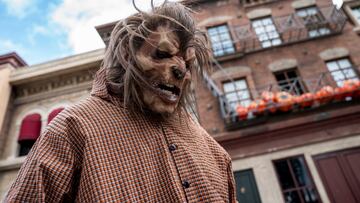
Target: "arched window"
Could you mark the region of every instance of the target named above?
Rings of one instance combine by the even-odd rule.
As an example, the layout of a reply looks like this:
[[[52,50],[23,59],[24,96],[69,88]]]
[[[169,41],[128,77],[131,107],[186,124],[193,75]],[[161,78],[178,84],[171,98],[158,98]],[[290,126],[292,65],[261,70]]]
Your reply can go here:
[[[58,113],[59,113],[65,108],[60,107],[62,108],[58,108],[52,111],[48,116],[48,125],[50,123],[52,119],[56,117]]]
[[[40,135],[41,129],[41,118],[40,114],[36,113],[28,115],[22,120],[22,121],[20,129],[20,133],[18,138],[18,142],[20,146],[19,155],[19,156],[23,156],[27,155],[35,142]]]

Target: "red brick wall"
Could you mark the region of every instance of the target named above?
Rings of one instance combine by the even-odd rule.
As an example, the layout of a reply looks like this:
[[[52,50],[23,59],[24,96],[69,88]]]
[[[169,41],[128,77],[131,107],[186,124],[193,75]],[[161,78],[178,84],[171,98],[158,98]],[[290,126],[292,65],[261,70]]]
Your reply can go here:
[[[224,68],[238,66],[249,66],[252,70],[252,75],[256,88],[263,87],[270,83],[277,83],[272,73],[267,66],[273,61],[286,58],[293,58],[297,60],[298,64],[297,68],[300,75],[303,79],[315,76],[328,71],[324,61],[320,58],[319,53],[326,49],[338,47],[343,47],[349,50],[350,54],[349,56],[359,72],[360,58],[360,36],[353,31],[353,25],[348,21],[345,27],[341,34],[333,36],[327,36],[320,38],[283,46],[275,47],[249,54],[233,59],[222,61],[221,64]],[[272,8],[272,16],[277,16],[288,15],[295,12],[291,5],[292,0],[281,0],[271,3],[263,4],[256,6],[245,8],[240,5],[238,0],[221,1],[220,3],[216,1],[212,3],[204,3],[194,8],[199,12],[196,16],[198,22],[203,22],[211,17],[222,16],[234,16],[231,20],[207,24],[210,26],[226,23],[230,26],[248,24],[249,20],[245,14],[249,11],[260,8]],[[207,131],[215,136],[224,132],[224,123],[221,117],[219,107],[218,101],[208,90],[204,85],[199,85],[197,92],[197,100],[201,123]],[[331,0],[316,0],[317,6],[331,5]]]

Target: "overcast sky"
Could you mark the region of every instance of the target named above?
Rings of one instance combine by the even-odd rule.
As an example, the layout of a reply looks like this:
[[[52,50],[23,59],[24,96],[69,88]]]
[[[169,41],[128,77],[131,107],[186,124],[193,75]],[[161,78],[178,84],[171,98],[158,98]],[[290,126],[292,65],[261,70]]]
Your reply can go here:
[[[106,23],[121,19],[135,12],[130,0],[0,0],[0,55],[8,52],[15,51],[29,64],[31,65],[51,60],[104,47],[104,45],[100,37],[94,27]],[[146,10],[150,8],[150,0],[136,0],[137,4],[142,10]],[[155,4],[161,4],[164,0],[155,0]],[[340,5],[343,0],[332,0]]]

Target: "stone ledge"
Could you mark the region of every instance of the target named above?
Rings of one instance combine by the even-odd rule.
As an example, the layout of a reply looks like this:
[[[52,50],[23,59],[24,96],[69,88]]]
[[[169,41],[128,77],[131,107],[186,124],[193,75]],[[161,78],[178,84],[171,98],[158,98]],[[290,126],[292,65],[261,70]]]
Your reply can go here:
[[[22,157],[10,158],[9,159],[3,160],[0,161],[0,172],[10,170],[16,169],[20,169],[21,165],[24,163],[26,156]]]

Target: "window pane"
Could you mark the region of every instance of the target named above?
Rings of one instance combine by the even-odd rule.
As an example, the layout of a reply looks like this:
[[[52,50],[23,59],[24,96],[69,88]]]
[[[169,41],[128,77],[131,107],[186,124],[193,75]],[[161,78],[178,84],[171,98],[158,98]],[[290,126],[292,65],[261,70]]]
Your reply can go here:
[[[285,202],[288,203],[302,203],[299,196],[297,191],[290,191],[292,192],[287,192],[284,194],[285,198]]]
[[[222,25],[216,27],[208,28],[208,32],[209,36],[212,46],[213,51],[215,56],[220,56],[231,53],[234,53],[235,51],[231,38],[230,33],[227,26],[226,25]]]
[[[279,33],[278,33],[274,24],[271,17],[267,17],[262,19],[252,21],[252,25],[254,29],[259,41],[261,42],[261,46],[264,48],[274,46],[272,45],[277,45],[281,44],[281,41]]]
[[[261,21],[257,20],[256,20],[252,22],[252,26],[255,28],[263,26],[262,25]]]
[[[224,83],[223,87],[224,89],[225,94],[227,92],[231,92],[235,90],[235,85],[234,84],[230,82],[231,83]]]
[[[269,16],[268,18],[264,18],[262,21],[263,25],[272,25],[273,23],[271,18]]]
[[[275,45],[280,45],[281,44],[281,40],[279,39],[274,39],[276,40],[272,40],[272,44]]]
[[[291,159],[290,162],[295,177],[299,186],[307,186],[311,185],[311,183],[309,177],[309,176],[306,171],[305,166],[304,160],[303,157],[298,157]]]
[[[338,61],[340,68],[347,68],[351,67],[351,65],[348,59],[342,59]]]
[[[279,177],[280,181],[281,187],[283,190],[290,189],[295,187],[295,185],[292,178],[291,173],[286,160],[282,160],[284,161],[279,161],[275,163],[275,165],[276,171]]]
[[[263,49],[264,48],[271,47],[271,42],[269,41],[264,41],[262,44]]]
[[[327,66],[330,72],[334,71],[339,69],[338,65],[334,60],[333,62],[329,62],[328,61]]]
[[[240,79],[233,82],[227,82],[223,84],[224,91],[225,95],[225,99],[226,98],[228,103],[232,103],[230,106],[230,108],[234,108],[238,105],[236,104],[240,104],[244,106],[248,106],[250,103],[251,102],[249,88],[248,90],[247,84],[245,79]]]
[[[319,203],[320,201],[317,194],[316,193],[315,189],[313,188],[307,188],[303,190],[302,189],[301,194],[305,202],[306,203]]]
[[[330,30],[327,28],[320,28],[319,31],[321,35],[330,34]]]
[[[247,89],[247,86],[245,80],[240,80],[235,82],[236,86],[236,87],[238,90]]]
[[[350,68],[346,69],[344,69],[343,72],[344,73],[346,78],[349,79],[357,77],[356,76],[355,71]]]
[[[344,80],[345,78],[345,77],[341,71],[335,71],[330,74],[333,76],[333,77],[335,81]]]
[[[241,100],[248,99],[250,98],[249,92],[246,90],[247,91],[242,91],[238,92],[238,95]]]
[[[265,32],[265,31],[264,27],[259,27],[255,28],[256,35],[257,34],[261,34]]]

